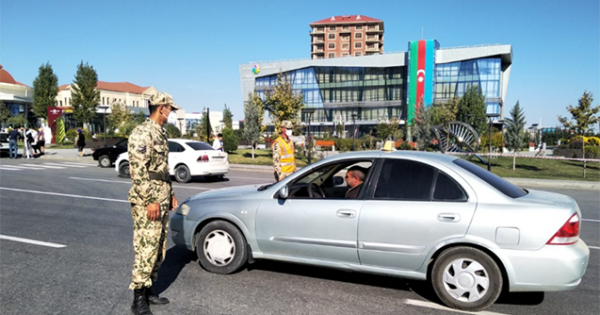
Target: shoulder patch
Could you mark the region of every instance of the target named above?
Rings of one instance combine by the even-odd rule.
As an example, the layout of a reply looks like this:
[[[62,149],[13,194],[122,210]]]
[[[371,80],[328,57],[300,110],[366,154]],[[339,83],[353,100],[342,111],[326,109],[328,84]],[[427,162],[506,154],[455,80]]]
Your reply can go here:
[[[147,147],[145,146],[138,146],[138,149],[137,147],[138,152],[143,153],[141,154],[145,154],[147,150]]]

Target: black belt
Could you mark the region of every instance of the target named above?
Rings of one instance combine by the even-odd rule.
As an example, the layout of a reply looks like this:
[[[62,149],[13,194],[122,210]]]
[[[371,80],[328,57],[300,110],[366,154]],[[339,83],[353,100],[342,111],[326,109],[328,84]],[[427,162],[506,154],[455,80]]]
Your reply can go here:
[[[149,178],[152,180],[157,180],[166,182],[170,182],[170,174],[166,172],[149,172]]]

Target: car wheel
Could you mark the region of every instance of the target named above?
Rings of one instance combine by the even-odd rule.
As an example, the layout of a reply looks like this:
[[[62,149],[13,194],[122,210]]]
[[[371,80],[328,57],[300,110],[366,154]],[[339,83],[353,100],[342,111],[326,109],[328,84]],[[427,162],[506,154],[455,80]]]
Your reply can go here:
[[[432,285],[437,295],[443,303],[452,308],[473,312],[482,310],[493,304],[498,298],[501,293],[503,282],[502,274],[496,262],[488,255],[480,250],[468,247],[455,247],[445,251],[435,260],[431,276]]]
[[[120,164],[119,169],[119,176],[129,178],[130,176],[130,167],[128,162],[124,162]]]
[[[230,274],[235,272],[246,264],[248,256],[246,242],[244,237],[237,227],[228,222],[218,220],[211,222],[202,228],[196,237],[196,251],[200,265],[209,272],[220,274]]]
[[[191,179],[191,175],[188,167],[184,165],[179,165],[175,170],[175,177],[178,182],[182,183],[186,183],[190,181]]]
[[[99,157],[98,162],[101,167],[105,168],[110,167],[112,163],[108,155],[103,155]]]

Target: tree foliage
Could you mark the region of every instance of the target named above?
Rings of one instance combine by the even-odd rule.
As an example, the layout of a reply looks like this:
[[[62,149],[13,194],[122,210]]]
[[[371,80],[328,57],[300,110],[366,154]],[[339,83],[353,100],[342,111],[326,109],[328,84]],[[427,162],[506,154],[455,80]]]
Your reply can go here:
[[[486,112],[485,98],[482,94],[480,89],[477,85],[473,85],[468,87],[463,96],[459,100],[457,109],[456,120],[464,122],[472,126],[480,135],[487,130],[488,126]]]
[[[62,117],[59,117],[56,121],[56,143],[59,144],[63,144],[63,143],[65,139],[65,126],[64,121]]]
[[[413,119],[411,123],[411,127],[419,149],[424,150],[430,145],[433,138],[433,135],[431,129],[431,122],[432,118],[431,116],[432,106],[426,107],[424,102],[425,101],[421,100],[420,104],[417,108]]]
[[[23,113],[18,115],[9,117],[7,120],[7,123],[15,128],[21,126],[25,126],[27,121]]]
[[[436,103],[431,106],[431,125],[438,125],[447,126],[451,122],[456,120],[456,116],[458,111],[458,104],[460,99],[457,97],[455,97],[447,103]]]
[[[166,124],[165,127],[166,132],[169,139],[174,138],[179,138],[181,137],[181,133],[180,131],[175,125],[171,124]]]
[[[55,105],[56,100],[55,100],[58,93],[58,78],[54,73],[51,65],[47,61],[47,63],[39,67],[39,71],[38,75],[33,82],[34,95],[33,96],[33,113],[39,118],[47,118],[47,108]]]
[[[222,133],[223,135],[223,143],[224,151],[230,153],[236,151],[238,147],[239,143],[239,141],[234,132],[233,129],[229,128],[225,128]]]
[[[223,112],[223,118],[224,128],[228,128],[233,129],[233,115],[230,109],[230,107],[229,109],[225,103],[225,106]]]
[[[524,130],[526,123],[525,117],[522,109],[518,101],[517,101],[516,105],[512,108],[510,112],[511,118],[506,118],[506,125],[505,142],[507,149],[516,151],[521,150],[523,146],[526,142],[527,136]],[[513,159],[513,170],[515,169],[515,165],[516,155]]]
[[[299,126],[299,114],[301,109],[304,105],[303,98],[301,94],[295,96],[292,90],[292,86],[288,80],[280,73],[277,80],[277,85],[270,91],[265,91],[264,109],[268,111],[271,119],[275,126],[276,131],[280,132],[280,125],[281,121],[288,120],[292,122],[294,126]]]
[[[400,128],[400,122],[398,118],[393,118],[389,120],[380,120],[377,126],[377,136],[385,140],[390,138],[394,140],[399,139],[404,137],[404,133]]]
[[[592,107],[593,99],[594,101],[593,94],[587,91],[584,91],[583,95],[578,101],[578,106],[569,105],[566,110],[572,115],[572,121],[565,117],[558,116],[558,120],[564,127],[574,131],[580,135],[584,135],[588,130],[590,126],[599,123],[600,117],[595,116],[600,110],[600,106]]]
[[[77,66],[77,70],[72,87],[72,95],[73,115],[76,120],[83,125],[84,124],[89,122],[96,116],[96,108],[100,101],[100,93],[96,88],[98,80],[97,74],[93,67],[86,63],[84,66],[83,61]]]
[[[113,134],[115,129],[120,129],[121,126],[129,122],[133,116],[131,112],[126,105],[119,103],[114,103],[110,106],[111,111],[110,115],[107,115],[107,134]]]
[[[258,97],[257,93],[248,95],[250,100],[244,104],[244,121],[243,138],[247,141],[252,145],[252,159],[255,159],[254,151],[256,143],[260,140],[261,130],[261,125],[263,114],[262,100]]]
[[[198,137],[200,141],[205,141],[209,144],[209,139],[207,139],[207,136],[209,136],[213,133],[212,126],[210,126],[209,119],[207,113],[203,113],[200,123],[197,128],[196,132]],[[209,129],[207,134],[207,128]]]
[[[11,116],[11,114],[10,109],[6,106],[2,100],[0,100],[0,122],[3,126],[5,122],[6,123]]]

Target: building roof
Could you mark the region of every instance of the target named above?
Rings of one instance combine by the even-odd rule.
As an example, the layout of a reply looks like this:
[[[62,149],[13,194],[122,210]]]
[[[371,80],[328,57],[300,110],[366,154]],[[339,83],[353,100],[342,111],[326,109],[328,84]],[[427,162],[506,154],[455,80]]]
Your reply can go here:
[[[11,74],[8,71],[4,70],[2,65],[0,65],[0,83],[14,84],[17,85],[26,86],[26,85],[15,80]]]
[[[337,24],[350,23],[355,24],[353,23],[370,22],[384,22],[381,20],[372,18],[367,16],[361,15],[343,15],[341,16],[335,16],[311,23],[310,25],[322,24],[326,25],[327,24]]]
[[[126,92],[138,94],[142,94],[145,91],[151,87],[143,87],[133,84],[129,82],[112,82],[98,81],[97,85],[97,89],[102,90],[121,92]],[[58,87],[59,91],[67,89],[71,84],[66,84]]]

